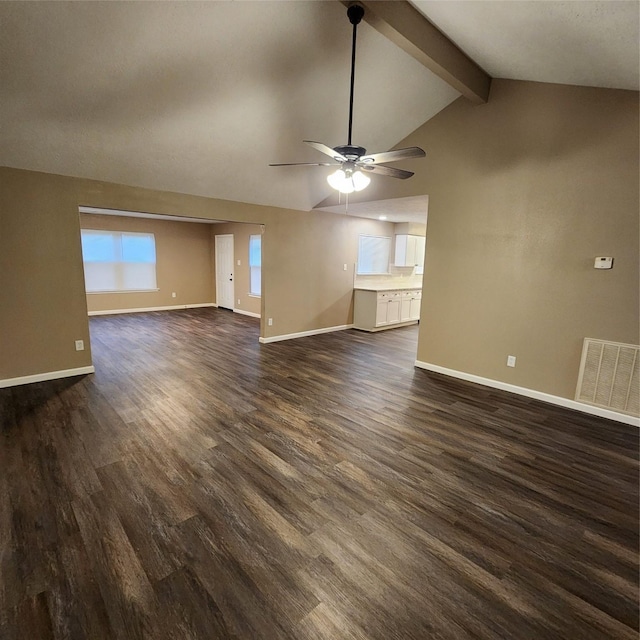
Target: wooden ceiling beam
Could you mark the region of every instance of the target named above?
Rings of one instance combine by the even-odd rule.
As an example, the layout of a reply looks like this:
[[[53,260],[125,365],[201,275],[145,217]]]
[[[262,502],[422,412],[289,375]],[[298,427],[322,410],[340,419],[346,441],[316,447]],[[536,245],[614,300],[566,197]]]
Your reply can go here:
[[[360,0],[356,2],[365,8],[364,20],[374,28],[474,103],[487,103],[491,81],[491,77],[431,23],[412,5],[406,0]],[[345,7],[354,4],[354,0],[341,0]]]

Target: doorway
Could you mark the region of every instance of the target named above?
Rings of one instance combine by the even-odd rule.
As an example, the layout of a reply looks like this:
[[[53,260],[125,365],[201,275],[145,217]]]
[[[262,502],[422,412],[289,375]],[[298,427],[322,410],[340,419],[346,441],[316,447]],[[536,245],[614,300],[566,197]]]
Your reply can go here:
[[[233,234],[215,235],[215,258],[216,280],[216,302],[218,307],[233,310],[235,293],[234,286],[234,238]]]

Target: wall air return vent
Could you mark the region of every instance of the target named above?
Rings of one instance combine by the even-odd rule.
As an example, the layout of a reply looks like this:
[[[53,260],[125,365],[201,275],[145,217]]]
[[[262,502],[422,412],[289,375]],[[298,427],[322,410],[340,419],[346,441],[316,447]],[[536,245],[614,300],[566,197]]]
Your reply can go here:
[[[617,343],[585,338],[584,342],[575,400],[635,416],[640,415],[640,346]]]

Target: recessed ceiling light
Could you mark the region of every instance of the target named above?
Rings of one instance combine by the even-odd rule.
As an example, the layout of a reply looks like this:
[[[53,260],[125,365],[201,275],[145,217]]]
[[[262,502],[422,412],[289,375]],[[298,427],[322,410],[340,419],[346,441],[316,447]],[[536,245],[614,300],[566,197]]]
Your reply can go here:
[[[380,215],[379,218],[379,220],[386,220],[387,218],[387,216],[385,215]]]

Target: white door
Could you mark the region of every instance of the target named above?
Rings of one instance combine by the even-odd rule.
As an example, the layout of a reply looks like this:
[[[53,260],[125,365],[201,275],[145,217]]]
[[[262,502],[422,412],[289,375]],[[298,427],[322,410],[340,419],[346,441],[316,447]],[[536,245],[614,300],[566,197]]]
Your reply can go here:
[[[216,279],[216,300],[218,307],[230,309],[234,309],[234,239],[233,234],[215,235],[215,257]]]

